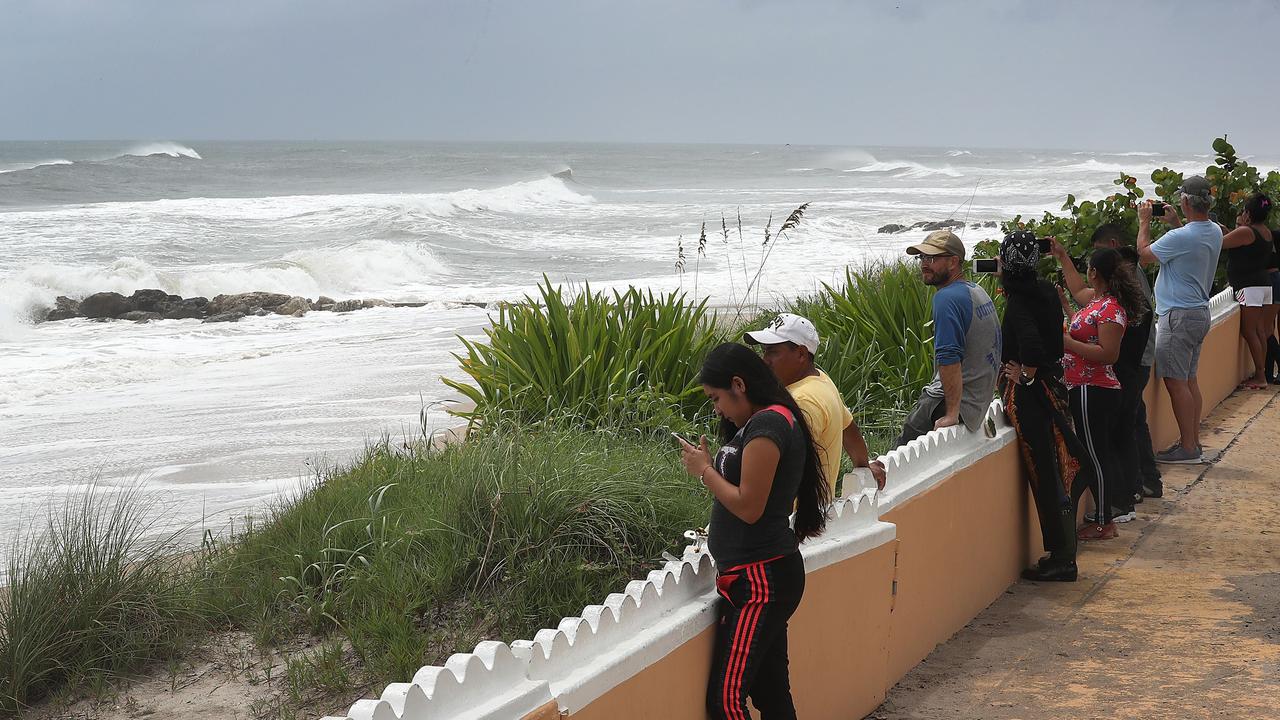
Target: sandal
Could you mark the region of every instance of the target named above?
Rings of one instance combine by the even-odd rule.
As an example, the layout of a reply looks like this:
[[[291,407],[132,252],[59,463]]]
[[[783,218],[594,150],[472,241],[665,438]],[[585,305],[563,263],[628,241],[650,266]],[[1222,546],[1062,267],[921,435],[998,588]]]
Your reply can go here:
[[[1238,386],[1237,390],[1242,390],[1246,389],[1251,390],[1263,390],[1267,388],[1267,384],[1263,383],[1258,383],[1251,381],[1246,381]]]

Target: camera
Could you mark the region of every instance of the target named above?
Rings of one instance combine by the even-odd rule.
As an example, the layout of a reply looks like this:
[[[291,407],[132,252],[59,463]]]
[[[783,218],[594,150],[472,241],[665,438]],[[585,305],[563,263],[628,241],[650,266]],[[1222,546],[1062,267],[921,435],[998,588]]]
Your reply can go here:
[[[972,262],[973,273],[982,274],[993,274],[998,272],[998,261],[993,258],[975,258]]]
[[[1038,238],[1039,251],[1042,255],[1046,255],[1050,253],[1052,249],[1052,242],[1050,238]]]
[[[1159,201],[1154,201],[1152,204],[1152,214],[1153,218],[1162,218],[1166,211],[1167,204]]]

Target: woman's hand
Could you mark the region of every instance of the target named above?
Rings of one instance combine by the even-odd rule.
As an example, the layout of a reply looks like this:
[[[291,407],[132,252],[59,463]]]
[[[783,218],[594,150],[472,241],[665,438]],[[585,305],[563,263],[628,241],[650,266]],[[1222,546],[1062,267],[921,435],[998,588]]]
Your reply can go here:
[[[1020,363],[1013,361],[1009,361],[1003,366],[1002,373],[1006,380],[1013,383],[1020,383],[1022,380],[1023,367]]]
[[[712,463],[708,448],[707,438],[704,434],[700,439],[700,447],[696,447],[680,437],[682,455],[681,460],[686,470],[691,476],[698,477],[705,482],[705,474],[707,469],[711,467]]]
[[[1053,257],[1063,264],[1070,262],[1071,260],[1065,247],[1057,240],[1055,236],[1051,236],[1047,239],[1051,241],[1050,250]]]

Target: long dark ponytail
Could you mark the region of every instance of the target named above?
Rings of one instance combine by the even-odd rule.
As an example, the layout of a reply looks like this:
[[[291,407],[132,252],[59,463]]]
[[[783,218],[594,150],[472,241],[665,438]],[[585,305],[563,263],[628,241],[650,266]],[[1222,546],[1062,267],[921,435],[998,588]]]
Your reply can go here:
[[[794,533],[801,540],[820,534],[825,527],[827,517],[826,510],[831,501],[831,492],[810,429],[797,403],[764,362],[750,347],[736,343],[723,343],[709,352],[702,367],[700,378],[702,384],[722,390],[731,389],[734,376],[742,380],[747,398],[752,405],[761,408],[773,405],[780,405],[788,409],[803,432],[805,440],[805,463],[797,494],[796,513]],[[722,417],[720,425],[720,442],[727,443],[734,437],[740,428],[727,418]]]
[[[1128,324],[1132,326],[1141,324],[1149,311],[1150,306],[1134,273],[1138,271],[1137,266],[1124,262],[1121,253],[1111,248],[1101,248],[1094,251],[1090,258],[1090,265],[1108,285],[1108,293],[1116,298],[1128,317]]]

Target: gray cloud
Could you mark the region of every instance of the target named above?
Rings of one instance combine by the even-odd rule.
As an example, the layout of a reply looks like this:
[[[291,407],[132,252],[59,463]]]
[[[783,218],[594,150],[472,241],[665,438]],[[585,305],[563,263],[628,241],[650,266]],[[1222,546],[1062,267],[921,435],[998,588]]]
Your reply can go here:
[[[9,0],[0,34],[1,137],[8,139],[131,138],[369,138],[763,142],[1181,149],[1204,149],[1212,136],[1228,131],[1246,152],[1280,152],[1273,119],[1280,108],[1273,81],[1280,17],[1275,0],[1208,3],[1007,2],[656,0],[645,2],[480,0],[339,2],[335,0],[170,1]]]

